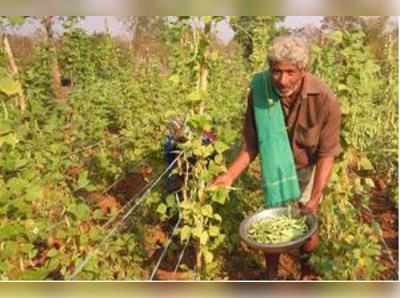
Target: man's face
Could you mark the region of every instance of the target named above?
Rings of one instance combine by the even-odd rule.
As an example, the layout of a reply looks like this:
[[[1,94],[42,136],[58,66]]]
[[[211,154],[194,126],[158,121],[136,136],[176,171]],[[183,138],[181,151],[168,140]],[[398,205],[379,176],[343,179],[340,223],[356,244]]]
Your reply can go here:
[[[304,70],[300,70],[297,66],[289,63],[276,63],[271,65],[272,83],[276,90],[280,95],[285,97],[289,96],[293,94],[300,88],[302,80],[304,76]]]

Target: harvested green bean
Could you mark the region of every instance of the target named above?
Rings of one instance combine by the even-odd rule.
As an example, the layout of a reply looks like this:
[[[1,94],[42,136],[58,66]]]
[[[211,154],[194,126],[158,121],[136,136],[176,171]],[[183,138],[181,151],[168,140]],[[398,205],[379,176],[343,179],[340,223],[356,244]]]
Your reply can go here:
[[[249,226],[248,233],[249,238],[259,243],[268,244],[274,244],[288,242],[296,239],[300,237],[306,233],[308,229],[306,222],[306,217],[295,218],[282,215],[271,218],[266,218],[255,222]]]

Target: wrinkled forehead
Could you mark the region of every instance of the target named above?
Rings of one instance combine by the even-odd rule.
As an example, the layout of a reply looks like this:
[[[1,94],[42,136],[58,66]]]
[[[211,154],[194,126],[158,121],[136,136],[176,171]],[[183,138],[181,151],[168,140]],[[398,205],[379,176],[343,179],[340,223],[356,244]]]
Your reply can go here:
[[[272,71],[291,72],[297,71],[301,71],[304,70],[297,65],[298,64],[288,62],[276,62],[270,64],[270,68]]]

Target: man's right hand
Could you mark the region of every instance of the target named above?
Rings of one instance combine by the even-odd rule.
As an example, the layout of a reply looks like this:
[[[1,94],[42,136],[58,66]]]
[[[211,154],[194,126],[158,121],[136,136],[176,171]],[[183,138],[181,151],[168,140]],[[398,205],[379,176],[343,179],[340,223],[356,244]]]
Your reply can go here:
[[[212,183],[211,186],[228,187],[230,187],[233,183],[233,177],[231,177],[231,175],[227,173],[226,173],[222,175],[217,177]]]

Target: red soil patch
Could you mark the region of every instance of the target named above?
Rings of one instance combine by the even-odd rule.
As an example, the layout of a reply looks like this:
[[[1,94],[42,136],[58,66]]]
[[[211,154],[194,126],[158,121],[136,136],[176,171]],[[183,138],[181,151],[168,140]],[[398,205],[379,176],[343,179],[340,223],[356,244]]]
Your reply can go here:
[[[139,172],[132,173],[127,175],[121,180],[110,190],[110,194],[114,196],[122,203],[126,203],[134,197],[141,194],[149,182],[153,172],[152,168],[148,166],[143,166]]]

